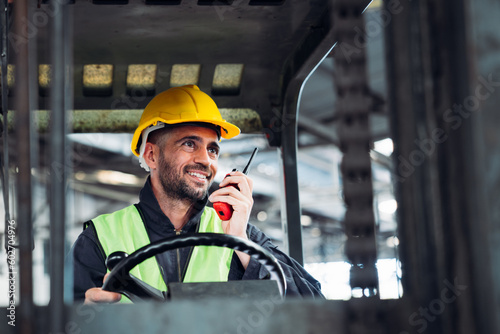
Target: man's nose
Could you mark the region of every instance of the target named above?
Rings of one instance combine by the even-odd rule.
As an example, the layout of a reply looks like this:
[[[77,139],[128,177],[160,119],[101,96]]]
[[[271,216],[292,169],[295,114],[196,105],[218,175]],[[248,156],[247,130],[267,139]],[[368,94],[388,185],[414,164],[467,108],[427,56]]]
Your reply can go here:
[[[212,161],[211,160],[207,150],[203,148],[196,151],[195,159],[195,163],[198,163],[208,167],[209,166],[210,166]]]

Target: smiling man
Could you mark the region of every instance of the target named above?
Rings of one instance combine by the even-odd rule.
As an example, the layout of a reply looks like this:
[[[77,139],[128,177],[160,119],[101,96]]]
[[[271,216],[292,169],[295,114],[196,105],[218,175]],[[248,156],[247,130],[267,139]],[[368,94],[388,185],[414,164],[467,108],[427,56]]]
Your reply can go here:
[[[73,245],[75,299],[85,299],[85,303],[127,301],[119,294],[100,289],[106,274],[105,257],[115,251],[130,253],[151,242],[181,234],[204,232],[223,233],[253,241],[270,251],[279,261],[284,271],[287,282],[286,296],[322,297],[319,283],[295,261],[277,249],[266,235],[248,222],[253,204],[252,193],[252,180],[240,172],[232,172],[220,184],[220,188],[208,196],[208,191],[217,173],[220,137],[229,139],[239,134],[240,130],[235,126],[223,120],[214,101],[196,86],[183,86],[170,89],[156,96],[145,109],[132,141],[132,152],[139,157],[140,165],[151,173],[139,195],[139,203],[110,214],[102,215],[86,223],[87,227]],[[268,270],[245,253],[217,247],[202,247],[198,252],[185,248],[165,252],[145,261],[132,270],[132,274],[155,288],[165,291],[167,282],[202,282],[265,278],[269,275]],[[221,221],[212,208],[205,205],[209,202],[227,202],[234,210],[231,220]],[[238,188],[225,186],[235,184]]]

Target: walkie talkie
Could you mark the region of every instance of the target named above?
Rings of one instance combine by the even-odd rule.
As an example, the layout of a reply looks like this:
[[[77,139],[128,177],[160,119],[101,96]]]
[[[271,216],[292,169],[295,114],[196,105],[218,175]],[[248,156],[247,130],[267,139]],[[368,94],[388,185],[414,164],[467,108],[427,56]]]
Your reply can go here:
[[[233,212],[233,208],[229,204],[222,202],[215,202],[214,204],[213,202],[213,207],[221,220],[224,221],[231,219]],[[254,157],[258,150],[257,146],[253,152],[247,164],[243,170],[242,173],[246,175],[247,174],[252,161]],[[234,187],[239,190],[239,188],[234,184],[230,184],[227,186],[231,186]],[[231,174],[226,174],[225,178],[229,176]],[[237,171],[237,169],[233,169],[232,172]]]

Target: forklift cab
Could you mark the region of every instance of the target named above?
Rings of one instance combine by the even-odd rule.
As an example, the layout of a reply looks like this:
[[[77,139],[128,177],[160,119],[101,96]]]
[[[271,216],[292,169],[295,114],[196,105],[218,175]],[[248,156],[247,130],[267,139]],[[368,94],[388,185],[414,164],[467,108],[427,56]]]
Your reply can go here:
[[[8,258],[9,298],[0,327],[2,333],[165,333],[332,333],[499,333],[500,273],[493,264],[498,262],[498,207],[494,199],[500,189],[499,175],[492,170],[499,160],[497,128],[500,124],[496,106],[500,103],[498,49],[500,8],[486,0],[467,0],[435,2],[384,0],[38,0],[1,1],[2,33],[1,74],[2,138],[2,184],[5,219],[4,242]],[[72,300],[72,265],[65,265],[65,256],[75,238],[67,224],[77,215],[112,209],[104,202],[87,205],[86,198],[73,195],[78,192],[130,201],[124,192],[138,189],[136,175],[143,172],[129,154],[114,154],[101,148],[111,141],[99,134],[124,134],[122,141],[136,129],[143,109],[153,96],[169,88],[194,84],[214,98],[224,119],[238,126],[246,137],[229,148],[246,158],[254,147],[261,145],[277,162],[275,171],[262,168],[262,173],[279,175],[279,184],[266,187],[279,189],[279,225],[284,251],[302,265],[308,244],[304,228],[324,221],[322,215],[304,218],[303,211],[327,214],[341,207],[342,216],[328,226],[341,241],[338,252],[347,266],[348,299],[342,300],[286,299],[286,280],[277,260],[262,247],[224,235],[192,235],[153,243],[131,254],[112,254],[106,263],[112,272],[104,288],[125,294],[134,305],[81,304]],[[171,283],[166,292],[154,289],[128,274],[132,267],[161,251],[197,245],[231,247],[252,255],[271,272],[271,280],[215,283]],[[321,165],[324,171],[309,173],[321,179],[307,184],[311,193],[322,193],[327,173],[337,176],[338,189],[325,191],[330,198],[339,198],[342,202],[311,200],[306,208],[303,183],[299,182],[300,148],[320,148],[308,156],[310,166]],[[392,299],[381,299],[378,256],[390,249],[400,268],[398,295]],[[374,165],[384,166],[393,200],[389,226],[380,223],[380,203],[374,203],[381,180],[374,178]],[[304,98],[308,83],[321,65],[328,64],[308,101]],[[49,287],[46,304],[38,305],[33,297],[33,287],[42,283]],[[374,148],[376,141],[390,137],[395,146],[386,156]],[[80,134],[94,134],[98,142],[89,144],[75,139]],[[42,213],[47,214],[45,230],[32,222]],[[32,263],[43,261],[44,282]],[[42,229],[45,234],[41,248],[34,238]],[[105,178],[108,186],[97,188],[90,183]],[[326,269],[324,282],[339,275]],[[331,167],[331,147],[340,161]],[[37,246],[49,255],[41,260],[36,254]],[[104,162],[109,170],[95,172],[97,164]],[[319,254],[329,252],[327,237]],[[378,53],[371,47],[373,38],[379,41]],[[378,59],[377,72],[369,66]],[[259,193],[261,203],[271,198]],[[464,108],[451,108],[459,102]],[[34,188],[35,180],[44,186]]]

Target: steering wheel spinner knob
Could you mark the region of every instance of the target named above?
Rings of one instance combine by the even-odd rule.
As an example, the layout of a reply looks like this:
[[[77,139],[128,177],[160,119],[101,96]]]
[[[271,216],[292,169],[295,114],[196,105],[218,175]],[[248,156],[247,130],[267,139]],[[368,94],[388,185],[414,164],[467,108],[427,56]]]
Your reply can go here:
[[[119,262],[120,262],[127,257],[128,257],[128,253],[121,251],[116,251],[112,253],[106,258],[105,264],[106,266],[110,271],[114,269]]]

